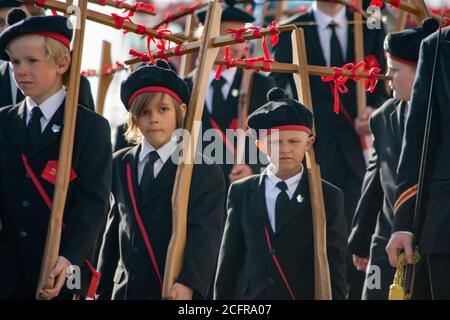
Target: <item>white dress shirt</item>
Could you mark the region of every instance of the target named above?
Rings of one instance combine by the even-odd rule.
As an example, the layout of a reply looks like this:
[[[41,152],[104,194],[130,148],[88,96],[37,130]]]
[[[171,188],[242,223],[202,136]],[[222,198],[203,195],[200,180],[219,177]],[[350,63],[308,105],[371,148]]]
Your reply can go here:
[[[61,88],[60,90],[51,96],[46,100],[42,103],[39,106],[43,114],[43,117],[41,117],[41,125],[42,133],[45,129],[45,128],[51,119],[58,109],[62,104],[66,96],[66,92],[64,88]],[[27,96],[26,99],[26,109],[27,107],[26,124],[28,125],[31,117],[31,113],[32,109],[38,105],[32,98]]]
[[[222,88],[222,92],[224,99],[225,100],[226,100],[229,94],[236,72],[236,68],[233,68],[229,69],[224,69],[221,74],[222,78],[224,78],[226,81]],[[216,70],[212,70],[210,73],[210,77],[208,81],[208,89],[206,95],[205,101],[207,110],[209,114],[212,114],[212,107],[213,93],[214,89],[211,85],[212,81],[215,81]]]
[[[283,180],[276,176],[272,171],[273,166],[269,165],[263,174],[266,174],[265,185],[265,193],[266,207],[268,214],[270,223],[273,231],[277,230],[276,229],[275,212],[276,200],[281,190],[276,186],[278,182],[283,181],[287,184],[288,190],[287,188],[286,192],[291,200],[293,197],[298,185],[302,178],[304,170],[302,165],[302,170],[297,174],[293,176],[286,180]]]
[[[332,22],[336,23],[337,25],[335,29],[337,37],[339,41],[344,59],[345,60],[347,56],[348,34],[348,28],[346,12],[345,6],[343,6],[341,10],[334,17],[330,16],[318,9],[316,1],[312,5],[312,9],[317,25],[317,29],[322,49],[327,66],[330,66],[330,43],[332,34],[332,30],[327,26]]]
[[[156,150],[151,144],[144,139],[142,140],[141,145],[141,150],[139,155],[138,170],[138,181],[140,185],[140,183],[143,173],[145,165],[147,162],[149,157],[148,156],[150,152],[155,151],[155,149],[159,156],[159,158],[154,164],[153,170],[154,174],[154,178],[156,178],[167,160],[169,159],[177,146],[177,141],[175,137],[168,142],[160,148]]]

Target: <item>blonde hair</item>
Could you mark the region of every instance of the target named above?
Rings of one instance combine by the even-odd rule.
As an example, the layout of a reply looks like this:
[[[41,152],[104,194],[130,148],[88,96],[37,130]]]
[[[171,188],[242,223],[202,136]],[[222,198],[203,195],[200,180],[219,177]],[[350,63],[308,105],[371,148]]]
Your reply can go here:
[[[69,49],[64,45],[60,42],[54,39],[39,35],[28,34],[34,36],[33,40],[35,44],[40,45],[45,49],[45,57],[55,65],[59,65],[63,63],[63,59],[66,58],[69,64],[69,68],[68,69],[63,76],[63,84],[67,86],[70,72],[70,68],[71,56]],[[11,42],[19,38],[15,38],[7,45],[6,50],[7,54],[10,55],[9,51],[9,47]]]
[[[156,103],[161,104],[165,94],[161,92],[150,92],[142,94],[135,98],[130,107],[126,126],[126,130],[124,134],[125,139],[130,143],[136,144],[140,142],[142,138],[142,134],[139,129],[137,123],[137,119],[139,116],[147,106]],[[184,119],[181,106],[175,99],[168,95],[169,96],[175,108],[176,116],[176,125],[177,129],[183,127],[184,123]]]

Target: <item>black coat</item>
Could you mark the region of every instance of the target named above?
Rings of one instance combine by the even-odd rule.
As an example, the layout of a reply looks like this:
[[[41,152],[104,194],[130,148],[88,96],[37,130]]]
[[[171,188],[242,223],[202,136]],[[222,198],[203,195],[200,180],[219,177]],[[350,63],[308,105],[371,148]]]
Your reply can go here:
[[[46,237],[50,211],[26,171],[21,158],[22,153],[27,156],[29,164],[51,200],[54,190],[54,183],[41,177],[49,160],[58,160],[63,123],[64,105],[58,109],[45,129],[39,146],[31,151],[25,122],[26,116],[25,101],[15,106],[0,108],[0,219],[3,225],[0,235],[0,269],[0,298],[5,298],[13,294],[19,281],[36,287],[40,270]],[[110,140],[110,128],[106,119],[80,106],[77,115],[72,163],[72,168],[77,177],[69,184],[64,217],[67,229],[62,232],[60,255],[65,257],[73,264],[83,268],[85,259],[89,257],[95,246],[101,228],[106,218],[108,206],[108,196],[111,186],[112,151]],[[87,279],[90,274],[82,268],[82,276]],[[62,128],[58,133],[51,129],[57,125]],[[87,290],[87,283],[82,282],[82,291]]]
[[[177,166],[169,158],[154,181],[148,195],[140,195],[137,180],[137,161],[140,145],[130,148],[114,153],[112,204],[100,254],[98,269],[103,274],[99,292],[99,299],[161,299],[160,283],[158,279],[136,220],[127,184],[126,165],[130,164],[132,171],[133,189],[136,197],[137,205],[153,249],[161,276],[164,276],[167,249],[172,233],[172,211],[171,198]],[[219,249],[223,225],[222,218],[224,214],[224,180],[220,168],[215,165],[194,165],[190,192],[188,214],[187,240],[183,267],[177,281],[193,289],[196,297],[205,297],[214,271],[215,262]]]
[[[272,245],[296,298],[301,300],[314,298],[314,266],[312,218],[307,175],[303,176],[280,224],[279,230],[273,235],[265,203],[265,173],[243,179],[231,185],[228,200],[228,217],[222,242],[215,286],[215,299],[292,299],[269,252],[264,225],[269,229]],[[346,288],[345,252],[347,248],[346,239],[346,226],[343,208],[343,196],[341,191],[323,180],[322,184],[324,193],[327,223],[327,251],[330,270],[332,293],[334,299],[344,299]],[[296,200],[298,193],[305,198],[301,204]]]
[[[9,73],[9,62],[3,62],[0,66],[0,107],[8,106],[12,104],[11,87],[11,79]],[[93,99],[90,85],[89,80],[85,77],[81,75],[80,80],[79,101],[78,103],[91,111],[95,111],[95,107]],[[23,98],[23,94],[21,99],[17,96],[17,103],[20,103]]]
[[[218,108],[226,114],[224,124],[220,126],[223,133],[233,121],[237,119],[238,115],[239,95],[235,96],[233,94],[236,90],[240,91],[243,72],[242,69],[238,69],[236,73],[224,106],[212,106],[212,108]],[[267,99],[266,96],[268,91],[273,88],[274,84],[272,80],[268,77],[257,73],[255,73],[252,88],[252,93],[248,113],[249,115],[258,108],[267,103]],[[227,155],[231,159],[233,159],[227,148],[223,144],[224,155],[222,167],[227,185],[227,191],[230,182],[228,177],[233,167],[233,164],[225,164]],[[203,132],[212,128],[209,119],[211,116],[205,106],[205,108],[202,116],[202,128]],[[254,164],[250,164],[254,173],[260,173],[261,164],[266,160],[260,153],[258,156],[258,163]],[[185,79],[192,90],[193,84],[193,75]],[[209,144],[206,140],[203,144],[203,151]],[[250,139],[248,143],[253,143],[253,147],[255,142]],[[248,161],[248,152],[249,148],[247,148],[247,154],[246,158]]]
[[[395,269],[391,267],[385,249],[391,235],[395,197],[395,183],[397,166],[400,153],[403,134],[405,110],[407,103],[394,99],[389,99],[384,105],[373,113],[370,119],[370,127],[374,137],[374,151],[367,170],[362,189],[362,195],[357,207],[353,221],[353,227],[349,239],[349,252],[362,257],[370,257],[370,265],[380,266],[381,276],[381,290],[366,290],[366,299],[388,299],[389,286],[392,282]]]
[[[366,168],[360,143],[359,137],[355,131],[352,123],[344,117],[343,110],[338,115],[333,111],[334,97],[330,83],[323,82],[319,76],[310,76],[310,84],[315,120],[317,139],[315,146],[316,157],[321,167],[322,178],[336,184],[349,168],[359,179],[363,179]],[[313,65],[326,66],[325,60],[316,26],[303,26],[308,64]],[[366,55],[374,55],[379,62],[383,71],[385,70],[385,61],[383,47],[385,34],[383,30],[370,30],[364,27],[364,47]],[[286,32],[279,35],[279,42],[274,48],[274,57],[277,62],[292,63],[292,52],[291,33]],[[348,80],[347,85],[349,92],[345,94],[340,94],[340,101],[353,119],[357,116],[356,97],[356,90],[353,80]],[[379,82],[374,93],[367,95],[367,104],[375,108],[380,106],[386,99],[383,81]],[[291,74],[271,73],[278,86],[291,89],[295,98],[297,98],[294,81]],[[314,13],[310,11],[290,18],[285,24],[291,24],[299,22],[315,22]],[[354,62],[354,41],[353,28],[349,25],[348,32],[347,62]],[[349,13],[347,19],[352,20]]]
[[[449,199],[450,191],[450,128],[449,124],[450,118],[449,110],[450,92],[450,27],[442,29],[442,37],[436,66],[432,127],[429,145],[430,149],[424,195],[425,205],[417,236],[419,237],[419,249],[424,253],[450,253],[450,203]],[[413,215],[417,191],[414,187],[418,185],[420,164],[424,134],[430,85],[438,33],[436,32],[422,41],[418,64],[418,68],[406,124],[398,170],[396,192],[396,205],[393,231],[413,231]]]

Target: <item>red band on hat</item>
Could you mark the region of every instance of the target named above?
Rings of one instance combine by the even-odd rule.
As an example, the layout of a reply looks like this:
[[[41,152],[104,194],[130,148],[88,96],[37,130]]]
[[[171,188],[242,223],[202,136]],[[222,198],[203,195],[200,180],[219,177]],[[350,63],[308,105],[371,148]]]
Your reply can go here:
[[[287,131],[289,130],[306,132],[307,133],[310,135],[312,133],[311,129],[305,126],[297,125],[283,125],[279,126],[271,127],[271,128],[267,130],[267,136],[273,133],[272,131],[278,130],[279,131]]]
[[[417,67],[417,63],[412,61],[400,58],[388,53],[387,56],[391,59],[399,62],[413,67]]]
[[[145,87],[138,90],[131,96],[128,102],[128,107],[130,107],[133,101],[140,95],[145,93],[156,92],[166,93],[176,100],[179,104],[183,103],[180,97],[173,91],[165,87],[157,86],[148,86],[150,87]]]
[[[51,38],[60,42],[64,45],[69,49],[70,49],[70,39],[69,39],[58,33],[54,32],[36,32],[32,34],[34,34],[43,36],[49,38]]]

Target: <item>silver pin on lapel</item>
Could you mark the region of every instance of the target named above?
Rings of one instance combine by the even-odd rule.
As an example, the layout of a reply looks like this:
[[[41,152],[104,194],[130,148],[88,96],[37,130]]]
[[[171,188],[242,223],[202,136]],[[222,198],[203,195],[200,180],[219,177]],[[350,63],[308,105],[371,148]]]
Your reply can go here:
[[[55,133],[59,132],[61,128],[61,126],[54,124],[53,125],[51,128],[51,130]]]
[[[231,93],[233,97],[237,97],[239,94],[239,90],[235,89],[232,89]]]
[[[299,194],[296,199],[297,199],[298,204],[299,203],[302,203],[304,199],[304,197],[300,194]]]

